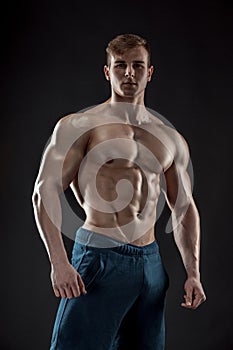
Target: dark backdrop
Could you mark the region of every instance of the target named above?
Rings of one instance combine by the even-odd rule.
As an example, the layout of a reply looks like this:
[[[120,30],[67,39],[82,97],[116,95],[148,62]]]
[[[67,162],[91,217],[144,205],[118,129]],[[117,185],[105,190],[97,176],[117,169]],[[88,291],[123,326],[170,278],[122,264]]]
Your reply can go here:
[[[105,45],[117,34],[131,32],[144,36],[151,42],[155,72],[146,94],[146,104],[169,120],[183,135],[189,143],[194,173],[194,196],[201,215],[202,237],[201,264],[202,279],[208,300],[195,312],[181,308],[185,275],[182,264],[171,234],[163,233],[168,214],[167,207],[158,223],[157,228],[161,251],[170,279],[166,314],[167,334],[167,350],[229,350],[233,348],[232,322],[232,207],[231,179],[232,157],[232,7],[231,1],[188,2],[172,1],[158,2],[135,1],[131,3],[111,2],[95,4],[72,1],[41,1],[9,2],[2,12],[1,67],[2,95],[1,110],[1,234],[2,243],[1,266],[1,333],[0,348],[4,350],[43,350],[48,348],[58,301],[53,294],[50,282],[50,266],[45,250],[35,225],[31,202],[31,195],[42,152],[56,122],[64,115],[104,101],[109,95],[109,88],[102,71],[105,60]],[[64,240],[69,254],[73,242],[64,236]]]

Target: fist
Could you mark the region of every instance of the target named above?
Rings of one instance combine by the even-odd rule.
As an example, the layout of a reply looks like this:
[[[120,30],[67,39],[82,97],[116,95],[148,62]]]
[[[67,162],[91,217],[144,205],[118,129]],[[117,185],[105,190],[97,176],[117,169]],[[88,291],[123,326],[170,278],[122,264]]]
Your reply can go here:
[[[85,286],[80,275],[75,269],[68,261],[67,263],[63,263],[53,264],[51,268],[51,280],[53,289],[56,297],[59,297],[66,298],[70,299],[74,297],[78,297],[82,294],[81,293],[85,295],[87,292],[85,288]]]
[[[184,307],[191,309],[195,309],[203,303],[206,299],[206,297],[201,283],[199,279],[195,278],[188,278],[185,283],[184,288],[186,294],[184,296],[185,302],[180,305]]]

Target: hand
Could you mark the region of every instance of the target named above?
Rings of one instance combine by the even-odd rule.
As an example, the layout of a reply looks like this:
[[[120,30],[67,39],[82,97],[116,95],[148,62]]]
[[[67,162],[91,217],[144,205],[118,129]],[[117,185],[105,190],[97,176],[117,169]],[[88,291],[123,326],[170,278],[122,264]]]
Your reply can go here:
[[[184,296],[185,302],[180,305],[182,306],[189,309],[195,309],[202,303],[206,300],[206,297],[200,281],[198,278],[190,277],[186,280],[184,287],[184,289],[186,293]]]
[[[51,279],[54,292],[57,298],[58,297],[66,298],[70,299],[74,297],[79,297],[81,293],[85,295],[87,292],[85,288],[85,286],[80,275],[69,262],[63,262],[61,263],[54,264],[52,265],[51,274]]]

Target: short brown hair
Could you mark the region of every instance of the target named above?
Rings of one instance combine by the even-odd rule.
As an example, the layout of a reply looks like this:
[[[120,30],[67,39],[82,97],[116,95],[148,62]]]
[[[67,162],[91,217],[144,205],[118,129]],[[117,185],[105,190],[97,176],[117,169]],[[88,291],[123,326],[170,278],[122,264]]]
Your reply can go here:
[[[150,46],[147,40],[146,39],[134,34],[121,34],[123,35],[119,35],[110,41],[106,49],[107,59],[107,65],[110,66],[110,59],[111,61],[110,55],[115,53],[116,54],[123,54],[128,50],[132,48],[134,48],[138,46],[141,46],[145,48],[148,54],[148,66],[150,66],[151,54]]]

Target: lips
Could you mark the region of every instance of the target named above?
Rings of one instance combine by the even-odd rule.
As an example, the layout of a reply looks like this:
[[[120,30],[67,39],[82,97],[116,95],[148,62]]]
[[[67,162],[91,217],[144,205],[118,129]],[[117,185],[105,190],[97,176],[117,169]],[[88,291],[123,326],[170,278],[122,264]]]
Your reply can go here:
[[[132,82],[123,82],[123,85],[136,85],[136,83]]]

